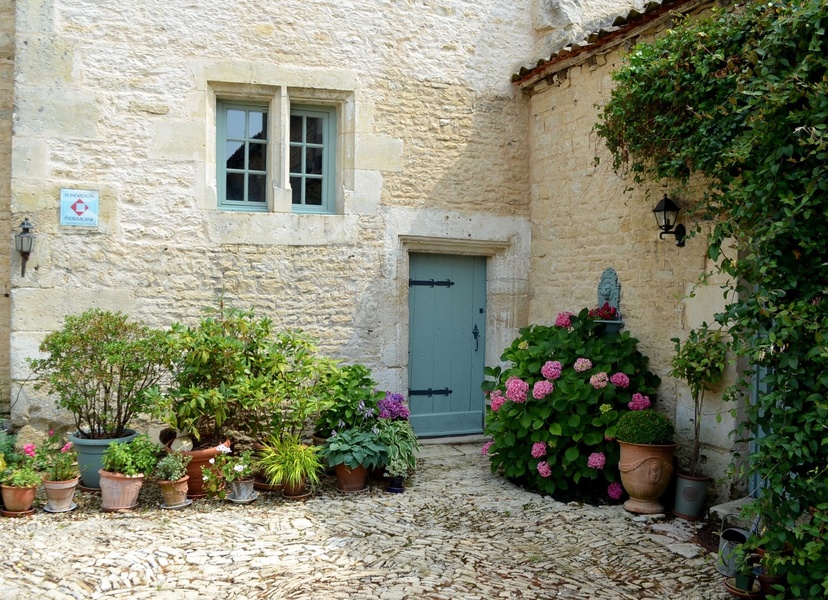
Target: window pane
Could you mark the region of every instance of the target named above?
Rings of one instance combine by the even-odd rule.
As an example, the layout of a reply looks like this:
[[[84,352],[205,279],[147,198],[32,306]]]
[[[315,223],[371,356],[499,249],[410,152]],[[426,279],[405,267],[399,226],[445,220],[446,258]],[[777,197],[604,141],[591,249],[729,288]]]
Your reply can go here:
[[[245,121],[246,111],[235,109],[228,109],[227,112],[226,126],[228,138],[241,139],[245,139]]]
[[[302,179],[299,177],[290,177],[290,183],[292,190],[292,204],[301,204],[302,187]]]
[[[266,144],[251,142],[249,146],[249,164],[248,168],[251,170],[262,171],[266,171]]]
[[[237,169],[242,170],[245,168],[244,153],[244,142],[226,142],[226,167],[232,169]]]
[[[226,178],[226,185],[225,196],[227,200],[240,201],[244,201],[244,175],[240,173],[227,173]]]
[[[250,175],[248,181],[248,200],[251,202],[262,203],[266,202],[266,187],[265,189],[266,177],[263,175]]]
[[[322,206],[322,179],[306,178],[305,183],[306,188],[305,191],[305,205]]]
[[[294,115],[291,115],[290,120],[290,142],[302,142],[303,138],[303,117]]]
[[[306,124],[307,130],[306,139],[306,143],[313,144],[323,144],[323,119],[320,118],[306,117]]]
[[[323,159],[323,148],[306,148],[306,159],[305,172],[309,174],[315,174],[322,175]]]
[[[290,149],[290,161],[289,172],[302,174],[302,148],[292,146]]]
[[[266,114],[255,111],[249,111],[249,123],[248,123],[249,139],[257,139],[266,140]]]

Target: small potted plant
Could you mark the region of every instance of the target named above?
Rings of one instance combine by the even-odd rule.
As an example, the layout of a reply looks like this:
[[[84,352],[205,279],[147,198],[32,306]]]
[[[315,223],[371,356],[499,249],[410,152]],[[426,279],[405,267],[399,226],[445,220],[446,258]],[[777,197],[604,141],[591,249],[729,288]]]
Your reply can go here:
[[[404,483],[411,470],[409,462],[399,455],[394,455],[388,462],[385,467],[384,476],[389,479],[385,490],[390,493],[403,493],[405,490]]]
[[[388,458],[388,448],[380,441],[378,431],[374,428],[365,430],[357,428],[340,430],[327,439],[323,448],[323,453],[329,466],[335,469],[338,489],[342,492],[349,493],[364,491],[367,487],[365,483],[368,471],[386,463]]]
[[[36,449],[34,444],[24,444],[21,454],[13,451],[5,453],[6,468],[0,475],[0,486],[4,508],[4,516],[19,516],[31,514],[38,486],[41,480],[40,476],[37,472],[35,463]]]
[[[282,487],[283,496],[289,499],[297,499],[307,497],[319,482],[319,474],[323,466],[321,460],[320,447],[301,443],[298,437],[291,437],[283,439],[273,437],[264,444],[258,453],[258,464],[266,479],[269,484]]]
[[[693,421],[694,429],[689,471],[680,470],[677,476],[675,499],[673,511],[676,516],[690,520],[698,519],[703,509],[706,497],[709,478],[699,472],[700,443],[704,398],[705,392],[711,390],[721,381],[727,362],[728,345],[722,332],[708,329],[707,323],[703,323],[702,328],[691,330],[687,339],[683,344],[678,338],[672,338],[676,353],[672,359],[670,376],[685,380],[689,386],[694,405]]]
[[[74,493],[80,479],[76,463],[77,453],[73,448],[72,442],[65,441],[62,436],[50,429],[47,440],[37,448],[37,465],[43,476],[42,482],[48,502],[44,508],[47,512],[57,513],[70,511],[77,506],[73,502]]]
[[[79,470],[83,485],[88,488],[100,488],[98,472],[101,467],[101,458],[107,447],[115,440],[123,441],[132,439],[137,433],[127,427],[136,415],[147,412],[150,407],[150,392],[165,376],[169,358],[164,332],[152,329],[140,323],[128,321],[128,316],[122,313],[91,309],[80,314],[67,316],[62,329],[47,334],[39,348],[47,357],[27,360],[39,381],[34,387],[55,394],[57,407],[69,410],[74,418],[76,432],[68,436],[78,454]]]
[[[416,460],[415,453],[419,450],[419,446],[416,434],[409,422],[410,413],[402,395],[388,392],[385,398],[379,402],[378,407],[379,412],[376,424],[379,440],[388,450],[387,460],[384,464],[385,476],[396,477],[405,476],[416,468]],[[395,474],[389,474],[388,470],[392,463],[396,465]],[[404,467],[404,473],[400,472]]]
[[[619,467],[622,484],[630,497],[624,504],[624,508],[630,512],[642,514],[655,514],[663,512],[664,508],[658,501],[669,485],[673,469],[673,456],[676,446],[673,440],[675,428],[672,422],[663,415],[651,409],[647,408],[640,410],[631,410],[622,414],[615,427],[615,435],[620,447],[620,456]]]
[[[254,490],[254,473],[258,467],[251,450],[235,452],[226,445],[218,445],[219,454],[208,461],[208,465],[203,467],[203,474],[204,488],[209,497],[228,500],[238,503],[250,503],[259,496]],[[228,494],[228,484],[231,488]]]
[[[104,511],[132,510],[137,506],[138,495],[143,484],[144,477],[150,474],[157,464],[160,448],[148,438],[147,434],[141,434],[128,442],[116,442],[109,445],[104,453],[102,459],[103,467],[100,471],[101,495],[101,504]]]
[[[187,467],[192,457],[175,451],[165,454],[157,463],[153,472],[153,476],[156,480],[165,502],[160,507],[167,509],[180,508],[188,504],[187,500],[188,482]]]

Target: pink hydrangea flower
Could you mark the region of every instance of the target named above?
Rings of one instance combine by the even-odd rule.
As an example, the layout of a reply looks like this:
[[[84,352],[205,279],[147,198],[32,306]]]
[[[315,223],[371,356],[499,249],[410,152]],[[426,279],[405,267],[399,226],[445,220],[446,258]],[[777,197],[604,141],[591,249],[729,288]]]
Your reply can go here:
[[[506,397],[516,403],[522,403],[526,401],[527,393],[529,389],[529,384],[518,378],[514,377],[510,377],[506,383]]]
[[[623,493],[623,489],[622,485],[618,482],[613,482],[609,484],[607,491],[608,495],[611,499],[616,500],[620,499]]]
[[[593,364],[588,358],[582,358],[577,359],[574,364],[574,368],[576,372],[584,372],[592,368]]]
[[[36,453],[35,444],[31,443],[28,443],[23,446],[23,453],[31,457],[35,457]]]
[[[554,390],[554,386],[551,381],[545,380],[540,380],[534,384],[532,394],[534,398],[539,400],[542,399],[548,395]]]
[[[552,472],[549,464],[545,461],[540,461],[537,466],[537,470],[542,477],[546,478],[550,477]]]
[[[557,380],[561,376],[562,368],[562,364],[558,361],[547,361],[541,369],[541,373],[546,379],[551,380]]]
[[[537,442],[532,445],[531,455],[535,458],[539,458],[545,455],[547,451],[546,444],[542,442]]]
[[[500,408],[505,402],[506,398],[502,396],[502,392],[499,390],[494,390],[490,395],[490,407],[492,411],[497,412]]]
[[[555,326],[567,328],[571,327],[571,318],[575,314],[571,312],[560,312],[556,317]]]
[[[590,383],[594,389],[601,389],[606,387],[609,381],[607,373],[601,372],[594,375],[590,378]]]
[[[600,452],[590,454],[588,461],[588,467],[596,469],[603,469],[606,463],[606,458],[604,454]]]
[[[494,441],[488,441],[482,446],[480,451],[481,455],[488,456],[489,451],[490,447],[494,444]]]
[[[617,387],[624,388],[628,387],[630,382],[629,378],[625,373],[620,372],[613,374],[610,378],[610,382]]]
[[[628,408],[631,410],[643,410],[648,408],[651,406],[651,402],[648,396],[645,396],[640,393],[636,393],[632,395],[632,399],[628,404]]]

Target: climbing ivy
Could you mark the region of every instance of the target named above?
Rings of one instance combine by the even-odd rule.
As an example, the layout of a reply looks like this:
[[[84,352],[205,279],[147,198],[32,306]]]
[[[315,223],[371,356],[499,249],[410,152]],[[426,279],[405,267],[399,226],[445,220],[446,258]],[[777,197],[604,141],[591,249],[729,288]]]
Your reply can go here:
[[[795,551],[787,557],[778,554],[773,566],[786,574],[792,597],[824,597],[828,592],[828,551],[824,529],[828,510],[828,314],[828,167],[828,3],[816,0],[790,2],[754,2],[726,11],[715,10],[706,18],[684,20],[653,43],[637,45],[614,76],[617,86],[601,111],[596,129],[613,155],[615,169],[626,171],[637,182],[668,181],[680,186],[692,180],[708,182],[709,190],[697,207],[699,215],[714,223],[708,242],[708,255],[730,279],[738,296],[716,319],[733,334],[735,348],[751,365],[744,378],[729,392],[732,399],[742,400],[753,369],[769,373],[763,381],[769,391],[747,406],[745,432],[756,441],[756,451],[748,458],[747,473],[763,481],[760,497],[754,506],[764,523],[757,544],[776,551],[789,542]]]

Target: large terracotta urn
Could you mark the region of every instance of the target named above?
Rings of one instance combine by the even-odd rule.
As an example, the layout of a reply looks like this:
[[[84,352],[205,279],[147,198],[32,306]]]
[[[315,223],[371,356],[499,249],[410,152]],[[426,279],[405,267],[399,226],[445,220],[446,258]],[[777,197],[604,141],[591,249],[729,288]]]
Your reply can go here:
[[[656,514],[665,512],[659,500],[669,486],[673,471],[673,455],[676,447],[675,443],[660,445],[634,444],[619,441],[620,449],[619,467],[622,485],[630,497],[623,505],[627,511],[639,514]]]

